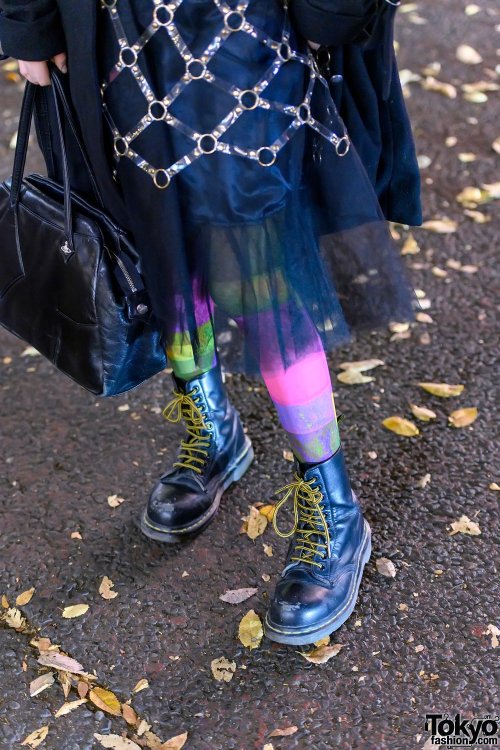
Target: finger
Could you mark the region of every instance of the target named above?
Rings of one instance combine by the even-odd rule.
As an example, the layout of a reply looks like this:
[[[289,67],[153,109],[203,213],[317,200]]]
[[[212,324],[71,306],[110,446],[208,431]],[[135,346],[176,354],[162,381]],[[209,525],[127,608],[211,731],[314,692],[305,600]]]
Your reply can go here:
[[[67,58],[65,52],[61,52],[51,58],[55,64],[62,73],[67,73]]]

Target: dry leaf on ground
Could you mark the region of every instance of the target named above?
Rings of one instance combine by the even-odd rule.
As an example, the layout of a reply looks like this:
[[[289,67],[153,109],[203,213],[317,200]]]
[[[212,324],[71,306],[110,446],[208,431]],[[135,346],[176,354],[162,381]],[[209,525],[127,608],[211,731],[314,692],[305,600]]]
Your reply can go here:
[[[135,725],[137,724],[138,718],[136,713],[132,706],[128,704],[122,704],[122,715],[125,720],[128,724]]]
[[[427,422],[437,417],[436,413],[430,409],[413,404],[410,404],[410,408],[414,417],[422,421]]]
[[[271,732],[269,736],[272,737],[283,737],[290,736],[294,734],[298,731],[298,726],[292,726],[282,729],[276,729]]]
[[[465,386],[461,384],[434,383],[426,382],[419,382],[418,386],[427,392],[435,396],[445,398],[456,396],[460,395],[463,391]]]
[[[483,60],[480,54],[474,48],[466,44],[462,44],[458,46],[456,52],[456,56],[459,61],[466,64],[475,65],[480,64]]]
[[[31,600],[35,591],[34,587],[28,590],[23,592],[17,596],[16,601],[16,606],[23,606],[29,603]]]
[[[361,372],[357,370],[351,369],[347,369],[337,374],[337,378],[341,383],[350,385],[359,384],[363,384],[371,382],[375,379],[370,376],[366,376]]]
[[[452,530],[449,535],[454,535],[458,533],[475,536],[480,535],[481,531],[479,525],[475,522],[469,519],[466,515],[462,515],[459,520],[451,523]]]
[[[248,537],[253,540],[264,533],[268,523],[266,516],[260,513],[259,509],[252,505],[248,516],[246,519],[246,528],[245,530]]]
[[[347,362],[340,363],[339,367],[343,370],[352,370],[360,372],[368,371],[377,367],[385,364],[385,362],[379,359],[366,359],[368,360],[363,360]]]
[[[49,653],[43,653],[37,660],[39,664],[50,667],[69,672],[73,674],[82,674],[84,670],[83,666],[76,660],[60,652],[53,652]]]
[[[228,590],[223,594],[219,598],[223,601],[232,604],[238,604],[248,599],[254,595],[259,590],[256,588],[243,588],[239,589],[233,590]]]
[[[119,495],[114,494],[107,497],[107,500],[108,504],[111,508],[115,508],[120,506],[125,500],[124,498],[117,496]]]
[[[15,608],[9,608],[2,616],[3,621],[11,628],[15,629],[17,631],[21,631],[27,628],[27,623],[22,613],[19,609]]]
[[[107,600],[113,599],[118,596],[118,592],[110,590],[115,586],[113,582],[108,576],[104,576],[99,587],[99,592],[102,597]]]
[[[382,575],[393,578],[395,577],[397,572],[394,563],[389,559],[385,557],[381,557],[376,560],[376,567],[378,572]]]
[[[457,97],[457,91],[456,87],[449,83],[440,81],[432,76],[427,76],[421,83],[422,87],[426,90],[437,92],[442,94],[448,98],[453,99]]]
[[[336,644],[332,645],[324,645],[314,649],[309,652],[297,652],[308,661],[315,664],[323,664],[329,661],[333,657],[337,655],[344,646],[343,644]]]
[[[83,699],[75,700],[70,702],[64,703],[61,707],[55,714],[55,718],[58,718],[67,714],[84,704],[87,703],[87,699]]]
[[[420,253],[420,248],[413,235],[409,234],[404,243],[401,249],[401,253],[404,257],[404,255],[412,255]]]
[[[383,420],[382,425],[387,429],[401,436],[410,437],[418,435],[419,431],[418,427],[411,421],[401,417],[394,415]]]
[[[268,522],[272,522],[274,516],[275,510],[275,504],[267,504],[259,508],[259,512],[267,518]]]
[[[148,688],[149,687],[149,683],[147,679],[145,678],[141,678],[135,686],[132,691],[132,693],[137,693],[144,689]]]
[[[224,657],[211,660],[211,670],[214,677],[217,681],[229,682],[232,678],[236,670],[236,664],[234,661],[230,661]]]
[[[62,618],[69,619],[79,617],[83,615],[87,612],[89,608],[89,604],[75,604],[77,605],[72,605],[65,608],[62,613]]]
[[[449,219],[435,219],[426,221],[421,225],[421,228],[432,232],[442,234],[456,232],[458,225],[456,221]]]
[[[110,691],[100,687],[96,687],[89,691],[89,698],[94,705],[106,712],[116,716],[121,716],[121,706],[119,701],[115,694]]]
[[[261,643],[263,636],[263,629],[261,620],[254,610],[250,610],[240,621],[238,635],[240,642],[251,650],[257,648]]]
[[[454,411],[449,415],[448,420],[451,425],[456,428],[464,427],[469,425],[473,423],[477,418],[478,414],[478,409],[475,407],[469,407],[460,409]]]
[[[499,645],[499,640],[498,636],[500,636],[500,629],[494,625],[490,623],[487,627],[485,634],[491,635],[491,646],[496,649]]]
[[[32,681],[29,688],[30,696],[33,697],[37,695],[54,684],[54,673],[50,671],[40,676]]]
[[[94,733],[94,737],[100,742],[102,747],[112,750],[141,750],[139,745],[131,740],[115,734],[103,735],[98,733]]]
[[[181,750],[184,746],[186,742],[188,737],[188,732],[183,733],[171,738],[165,742],[160,745],[156,750]]]
[[[44,741],[47,736],[49,729],[48,724],[36,730],[27,736],[21,743],[22,746],[28,746],[31,748],[36,748]]]

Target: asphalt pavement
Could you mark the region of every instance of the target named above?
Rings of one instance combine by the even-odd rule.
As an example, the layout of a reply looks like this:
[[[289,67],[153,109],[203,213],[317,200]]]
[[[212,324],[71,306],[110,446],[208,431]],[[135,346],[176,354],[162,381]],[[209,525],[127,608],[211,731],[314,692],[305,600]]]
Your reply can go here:
[[[330,357],[334,379],[342,361],[376,358],[386,363],[371,371],[374,381],[361,385],[335,384],[338,409],[346,415],[341,429],[351,477],[373,531],[373,554],[365,573],[355,613],[330,641],[343,647],[325,664],[310,663],[295,649],[266,641],[251,651],[238,640],[238,623],[250,609],[263,617],[288,544],[268,529],[253,542],[240,528],[251,504],[270,501],[274,491],[291,479],[291,465],[282,454],[287,445],[265,388],[256,380],[237,375],[227,377],[228,388],[252,437],[257,458],[243,481],[225,495],[216,521],[197,540],[175,549],[144,539],[134,523],[158,474],[172,461],[183,429],[170,426],[160,414],[170,396],[170,376],[164,372],[124,396],[99,400],[56,371],[48,361],[25,352],[26,343],[0,329],[1,448],[0,495],[0,591],[3,615],[17,607],[25,620],[0,624],[0,746],[13,750],[31,733],[48,726],[41,750],[88,750],[103,747],[94,735],[125,735],[136,744],[116,747],[152,747],[187,732],[186,750],[373,750],[411,750],[431,747],[424,720],[428,712],[471,719],[498,714],[498,594],[498,292],[498,215],[492,195],[498,190],[498,104],[499,60],[492,31],[500,17],[492,0],[478,0],[477,11],[459,0],[404,5],[397,21],[398,58],[403,78],[421,77],[407,84],[409,109],[422,166],[425,218],[458,222],[456,231],[443,234],[421,228],[411,230],[420,251],[405,256],[415,288],[420,290],[427,316],[406,331],[368,333]],[[80,663],[105,702],[103,710],[76,681],[65,699],[64,672],[52,667],[56,683],[30,698],[30,682],[51,670],[38,662],[41,637]],[[9,175],[22,83],[0,77],[3,122],[0,132],[0,178]],[[412,419],[420,435],[404,438],[382,427],[381,420],[393,415]],[[445,399],[430,395],[416,385],[421,381],[465,385],[461,395]],[[451,427],[448,417],[456,409],[477,407],[478,418],[466,427]],[[455,198],[465,187],[482,187],[490,197],[469,208]],[[257,594],[235,606],[219,599],[226,589],[257,587]],[[223,656],[237,666],[230,681],[216,681],[210,664]],[[126,721],[97,687],[112,692],[122,705],[130,701],[138,721]],[[473,64],[458,60],[455,50],[466,43],[483,58]],[[436,417],[425,423],[411,416],[410,403],[434,410]],[[98,591],[105,576],[112,580],[117,597],[105,599]],[[381,557],[393,561],[396,576],[384,576],[375,563]],[[452,529],[463,515],[473,522],[472,534]],[[86,700],[64,716],[54,717],[64,702]],[[88,604],[85,614],[67,619],[65,607]],[[445,94],[430,78],[455,86],[456,97]],[[482,81],[482,98],[461,86]],[[16,605],[16,597],[34,587],[30,602]],[[40,168],[40,157],[33,151],[29,168]],[[410,232],[399,226],[402,247]]]

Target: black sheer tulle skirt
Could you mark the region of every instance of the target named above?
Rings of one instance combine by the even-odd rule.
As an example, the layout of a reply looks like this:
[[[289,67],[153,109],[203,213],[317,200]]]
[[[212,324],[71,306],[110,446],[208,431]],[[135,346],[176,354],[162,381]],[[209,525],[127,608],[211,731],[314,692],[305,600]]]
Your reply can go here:
[[[191,352],[196,365],[208,362],[215,341],[226,368],[256,374],[263,365],[268,371],[289,366],[317,345],[318,336],[327,351],[349,340],[353,330],[412,319],[417,304],[370,179],[351,141],[309,47],[290,27],[287,11],[279,0],[175,0],[167,5],[153,0],[105,0],[99,14],[98,53],[106,127],[116,175],[126,203],[155,314],[164,328],[168,350],[176,357]]]

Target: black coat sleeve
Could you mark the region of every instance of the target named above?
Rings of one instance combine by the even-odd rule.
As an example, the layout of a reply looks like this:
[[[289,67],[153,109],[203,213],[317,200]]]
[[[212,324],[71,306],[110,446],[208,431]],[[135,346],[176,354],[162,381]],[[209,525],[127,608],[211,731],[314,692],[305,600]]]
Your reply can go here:
[[[291,18],[297,32],[310,41],[327,46],[341,46],[347,44],[354,43],[359,39],[363,41],[366,37],[365,30],[374,17],[381,4],[381,0],[291,0],[289,5]]]
[[[59,53],[65,51],[66,46],[63,28],[56,0],[0,0],[0,43],[3,54],[18,59],[32,61],[46,60]]]

